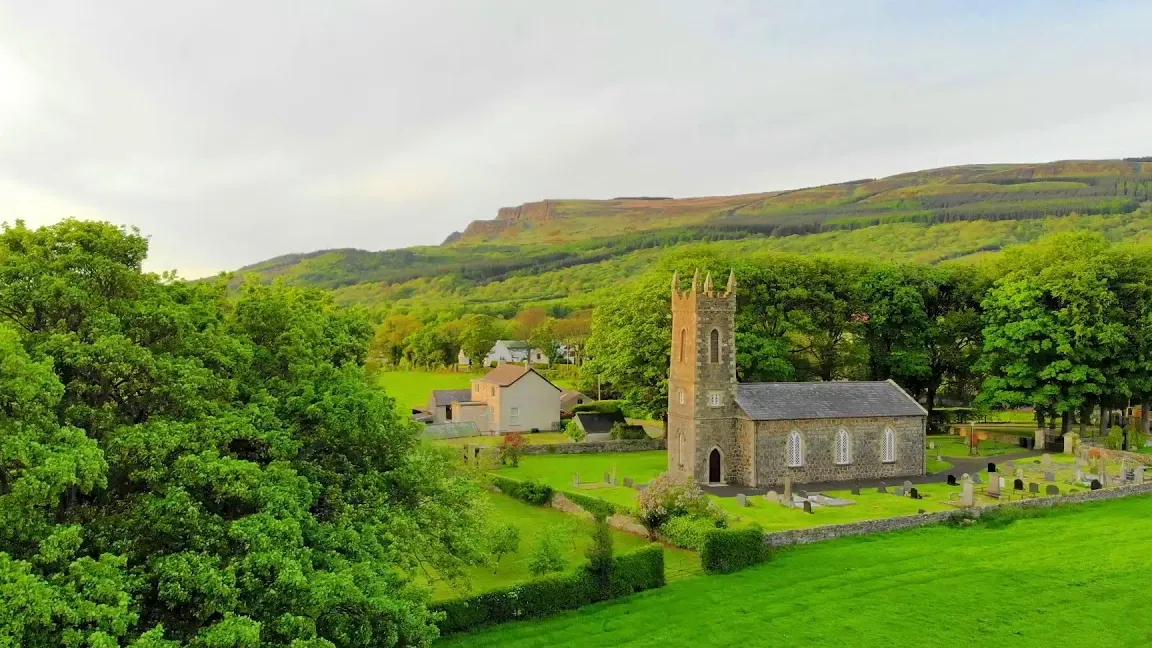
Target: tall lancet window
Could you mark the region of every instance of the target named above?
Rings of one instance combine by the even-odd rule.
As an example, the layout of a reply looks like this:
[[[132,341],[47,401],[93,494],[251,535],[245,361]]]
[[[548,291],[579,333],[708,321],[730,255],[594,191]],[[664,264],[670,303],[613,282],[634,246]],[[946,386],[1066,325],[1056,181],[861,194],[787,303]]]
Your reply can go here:
[[[714,364],[719,362],[720,354],[720,335],[718,329],[712,329],[710,336],[710,362]]]

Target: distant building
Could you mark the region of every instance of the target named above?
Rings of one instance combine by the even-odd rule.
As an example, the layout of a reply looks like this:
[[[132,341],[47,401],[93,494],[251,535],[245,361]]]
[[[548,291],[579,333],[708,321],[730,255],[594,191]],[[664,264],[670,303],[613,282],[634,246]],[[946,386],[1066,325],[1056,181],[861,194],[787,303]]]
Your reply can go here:
[[[508,340],[498,340],[480,364],[486,367],[496,364],[513,363],[550,364],[550,359],[541,349],[532,349],[526,341]],[[458,354],[458,365],[472,365],[471,359],[461,349]],[[571,355],[567,348],[561,345],[559,350],[563,359],[570,360]]]
[[[926,411],[894,382],[736,383],[735,310],[735,278],[730,276],[726,290],[715,290],[710,276],[700,285],[697,273],[689,293],[680,292],[675,275],[672,284],[672,340],[668,396],[668,471],[674,475],[691,475],[699,482],[764,487],[781,485],[787,477],[794,484],[925,475]]]
[[[560,389],[534,370],[523,365],[505,364],[492,370],[482,377],[473,380],[469,390],[434,390],[430,396],[429,405],[434,423],[472,424],[482,434],[501,434],[514,431],[555,430],[560,426]]]
[[[570,413],[576,406],[591,402],[594,400],[580,392],[575,390],[562,390],[560,398],[562,413]]]

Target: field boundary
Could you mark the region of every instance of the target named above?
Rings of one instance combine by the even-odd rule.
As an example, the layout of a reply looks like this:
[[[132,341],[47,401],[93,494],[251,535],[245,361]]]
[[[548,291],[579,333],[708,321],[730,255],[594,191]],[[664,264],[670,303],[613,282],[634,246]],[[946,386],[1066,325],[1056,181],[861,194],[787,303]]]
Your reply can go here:
[[[635,440],[614,440],[590,442],[550,444],[532,444],[521,447],[520,455],[561,454],[578,454],[620,452],[632,452],[666,450],[666,439],[637,439]]]
[[[845,537],[883,533],[938,524],[958,515],[966,515],[976,519],[985,513],[1006,507],[1041,508],[1123,498],[1131,496],[1152,494],[1152,483],[1089,491],[1061,497],[1044,497],[973,508],[862,521],[851,523],[765,533],[764,538],[766,544],[773,547],[807,544]]]

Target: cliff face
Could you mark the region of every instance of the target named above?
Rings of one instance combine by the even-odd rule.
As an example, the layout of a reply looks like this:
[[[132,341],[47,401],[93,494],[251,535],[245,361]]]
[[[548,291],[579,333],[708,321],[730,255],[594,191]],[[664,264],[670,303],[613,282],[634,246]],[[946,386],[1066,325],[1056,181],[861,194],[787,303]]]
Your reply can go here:
[[[498,209],[497,221],[539,221],[548,220],[554,217],[553,210],[554,201],[542,201],[525,203],[516,207],[506,207]]]

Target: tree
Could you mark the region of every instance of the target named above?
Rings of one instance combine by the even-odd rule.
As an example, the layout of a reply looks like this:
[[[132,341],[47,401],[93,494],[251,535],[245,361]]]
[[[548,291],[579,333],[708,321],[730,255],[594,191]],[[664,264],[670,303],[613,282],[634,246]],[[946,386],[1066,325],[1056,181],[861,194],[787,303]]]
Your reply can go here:
[[[584,429],[579,426],[574,418],[566,421],[564,428],[565,434],[574,442],[578,442],[583,441],[586,436]]]
[[[521,451],[525,444],[525,440],[522,433],[518,431],[513,431],[503,436],[501,446],[501,461],[511,461],[513,467],[518,467]]]
[[[531,307],[523,310],[516,314],[511,323],[512,327],[512,333],[520,340],[527,340],[534,330],[549,317],[547,312],[544,308],[538,307]]]
[[[394,314],[385,318],[377,328],[372,342],[370,354],[371,358],[378,358],[394,368],[400,365],[402,359],[410,337],[422,327],[421,322],[414,317],[406,314]]]
[[[17,593],[0,614],[0,644],[37,646],[306,645],[427,645],[436,635],[426,594],[413,577],[427,572],[460,579],[466,566],[485,561],[479,488],[444,454],[421,443],[417,429],[372,382],[364,367],[373,330],[361,312],[337,308],[323,292],[244,283],[233,296],[224,282],[190,283],[141,271],[148,243],[136,233],[100,223],[66,221],[33,231],[19,223],[0,232],[0,561],[0,591]]]
[[[450,364],[455,364],[456,358],[457,342],[444,331],[441,326],[427,325],[418,330],[410,336],[406,350],[417,365],[427,368],[441,367]]]
[[[471,314],[461,318],[461,332],[459,340],[461,348],[473,367],[483,366],[484,359],[493,347],[499,336],[500,331],[495,318],[487,315]]]
[[[510,523],[506,523],[499,526],[494,529],[490,538],[489,546],[493,559],[493,574],[497,573],[500,559],[505,555],[518,551],[520,543],[520,533],[518,527]]]
[[[610,528],[606,518],[602,515],[597,515],[592,531],[592,541],[586,550],[585,555],[588,560],[586,567],[593,578],[601,597],[605,599],[610,598],[612,572],[614,567],[614,546]]]
[[[590,332],[593,310],[582,310],[571,313],[563,319],[557,321],[555,329],[556,337],[568,350],[574,364],[582,365],[585,357],[585,349]]]
[[[565,528],[561,525],[547,528],[539,535],[530,555],[528,563],[529,570],[535,577],[550,573],[562,571],[568,566],[568,561],[564,554],[564,542],[563,538],[566,532]]]
[[[562,359],[560,351],[558,335],[556,331],[558,321],[553,318],[547,318],[533,330],[528,338],[529,348],[538,350],[547,358],[550,363],[555,363]]]

